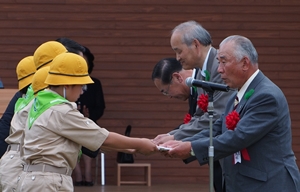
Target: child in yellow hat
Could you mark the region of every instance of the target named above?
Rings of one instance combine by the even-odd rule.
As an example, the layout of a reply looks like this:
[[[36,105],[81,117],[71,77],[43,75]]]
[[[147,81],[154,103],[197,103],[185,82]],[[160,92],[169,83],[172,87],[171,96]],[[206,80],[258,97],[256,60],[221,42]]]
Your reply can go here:
[[[32,90],[30,86],[32,82],[33,77],[36,71],[35,65],[33,60],[33,56],[27,56],[20,61],[16,67],[16,71],[18,79],[18,87],[20,92],[23,93],[24,97],[18,99],[15,106],[15,113],[17,113],[13,117],[11,121],[10,134],[4,141],[9,144],[6,153],[1,157],[0,171],[0,188],[2,192],[9,191],[13,191],[16,187],[16,180],[21,172],[22,168],[22,162],[20,156],[20,150],[22,146],[23,131],[25,126],[25,123],[21,125],[21,131],[19,128],[19,123],[23,121],[19,119],[24,118],[23,122],[25,122],[27,118],[27,112],[19,117],[18,118],[18,112],[33,100],[33,94],[31,94]],[[27,94],[25,94],[27,90]]]
[[[48,86],[44,82],[49,70],[49,66],[54,58],[59,54],[67,52],[66,48],[61,44],[55,41],[49,41],[40,45],[35,51],[33,56],[29,56],[21,60],[16,69],[19,85],[19,90],[26,96],[19,98],[15,104],[15,113],[12,118],[11,122],[10,135],[6,138],[6,142],[11,145],[8,146],[7,155],[2,156],[5,159],[1,165],[0,178],[0,183],[3,191],[14,191],[16,188],[17,180],[18,176],[22,173],[24,163],[21,159],[23,139],[23,134],[29,110],[33,102],[34,94]],[[39,69],[37,73],[35,69]],[[1,175],[5,175],[5,177],[1,177]]]
[[[26,163],[18,187],[18,191],[54,191],[58,189],[64,191],[73,191],[73,184],[71,174],[76,164],[79,150],[83,146],[94,151],[102,146],[117,149],[136,149],[138,153],[149,154],[157,150],[156,145],[148,139],[134,138],[126,137],[116,133],[110,132],[103,128],[101,128],[91,120],[83,116],[78,110],[75,102],[81,93],[86,84],[93,83],[89,75],[86,62],[81,56],[71,53],[64,53],[59,55],[54,59],[47,77],[45,83],[49,85],[49,89],[38,93],[36,97],[35,101],[30,110],[25,130],[24,145],[24,159]]]

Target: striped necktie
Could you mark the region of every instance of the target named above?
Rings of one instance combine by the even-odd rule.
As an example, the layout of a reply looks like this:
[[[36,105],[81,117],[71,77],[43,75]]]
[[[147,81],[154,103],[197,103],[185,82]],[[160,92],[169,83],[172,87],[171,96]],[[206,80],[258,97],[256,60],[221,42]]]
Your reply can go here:
[[[236,97],[234,103],[234,111],[236,109],[239,103],[239,100],[237,96]]]

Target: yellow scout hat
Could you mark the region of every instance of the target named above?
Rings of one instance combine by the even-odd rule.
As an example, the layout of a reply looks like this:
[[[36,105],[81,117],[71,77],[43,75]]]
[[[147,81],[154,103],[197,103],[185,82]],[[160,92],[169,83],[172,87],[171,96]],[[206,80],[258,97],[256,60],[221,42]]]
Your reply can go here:
[[[35,75],[36,69],[34,62],[33,56],[28,56],[24,58],[17,64],[16,70],[18,81],[18,86],[19,90],[21,90],[27,86],[32,83],[32,80],[34,73]]]
[[[34,61],[36,68],[37,69],[38,69],[45,66],[51,62],[56,56],[62,53],[66,53],[67,51],[67,50],[61,43],[54,41],[49,41],[40,45],[35,51],[33,57],[34,55]]]
[[[49,73],[46,79],[45,83],[51,85],[82,85],[94,83],[90,77],[88,73],[88,69],[87,64],[84,58],[76,54],[72,53],[63,53],[54,58],[54,59],[51,64]]]
[[[32,88],[34,92],[34,94],[35,94],[40,91],[48,87],[48,86],[49,85],[44,83],[47,77],[48,73],[50,69],[50,66],[47,66],[42,68],[38,70],[37,70],[33,77],[32,82]]]

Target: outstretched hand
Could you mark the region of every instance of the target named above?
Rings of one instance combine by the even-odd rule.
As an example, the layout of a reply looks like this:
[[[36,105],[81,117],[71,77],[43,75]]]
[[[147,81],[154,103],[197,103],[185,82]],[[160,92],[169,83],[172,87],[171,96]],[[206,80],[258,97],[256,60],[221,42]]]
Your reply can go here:
[[[141,142],[142,141],[140,146],[137,150],[136,152],[140,153],[144,155],[150,155],[158,151],[158,150],[155,143],[152,140],[144,138],[141,138]]]
[[[173,140],[174,140],[174,136],[169,134],[160,134],[156,136],[153,140],[153,142],[157,145],[162,144],[168,141]]]
[[[191,157],[190,150],[191,152],[191,142],[186,142],[178,141],[172,140],[174,141],[169,141],[163,144],[162,146],[172,148],[170,151],[166,152],[164,152],[164,155],[167,157],[175,158],[186,159],[190,157]]]
[[[126,149],[122,150],[119,151],[129,154],[134,154],[135,156],[136,150],[137,149]]]

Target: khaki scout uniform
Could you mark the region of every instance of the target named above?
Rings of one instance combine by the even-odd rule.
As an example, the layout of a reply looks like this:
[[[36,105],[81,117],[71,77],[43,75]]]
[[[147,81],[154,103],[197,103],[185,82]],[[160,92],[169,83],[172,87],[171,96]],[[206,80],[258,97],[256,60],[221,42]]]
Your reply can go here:
[[[1,159],[0,168],[0,179],[3,192],[8,191],[12,191],[16,189],[17,183],[17,178],[21,175],[23,168],[24,163],[21,158],[21,151],[24,135],[24,130],[26,121],[28,116],[28,112],[33,102],[33,99],[29,104],[19,111],[15,113],[11,121],[10,135],[5,140],[9,145],[7,151]]]
[[[26,124],[24,142],[24,154],[23,159],[26,163],[22,174],[21,179],[18,183],[17,191],[43,192],[50,191],[73,191],[73,184],[71,174],[76,165],[78,156],[81,146],[84,146],[93,151],[98,149],[106,139],[109,133],[106,129],[101,128],[91,120],[84,117],[77,109],[75,102],[65,102],[65,103],[54,105],[45,111],[37,118],[29,129],[28,122]],[[48,92],[52,90],[44,90]],[[29,117],[27,121],[31,121]]]
[[[6,153],[2,156],[0,164],[0,191],[13,191],[13,188],[15,188],[16,181],[22,167],[22,162],[20,159],[20,149],[25,122],[26,122],[28,109],[24,109],[30,102],[33,98],[33,91],[29,85],[31,84],[34,73],[35,74],[36,70],[33,58],[33,56],[27,56],[22,59],[18,64],[16,68],[17,77],[18,81],[18,86],[19,92],[29,86],[27,90],[26,96],[18,99],[15,106],[15,113],[10,123],[11,123],[10,134],[5,141],[9,144]]]

